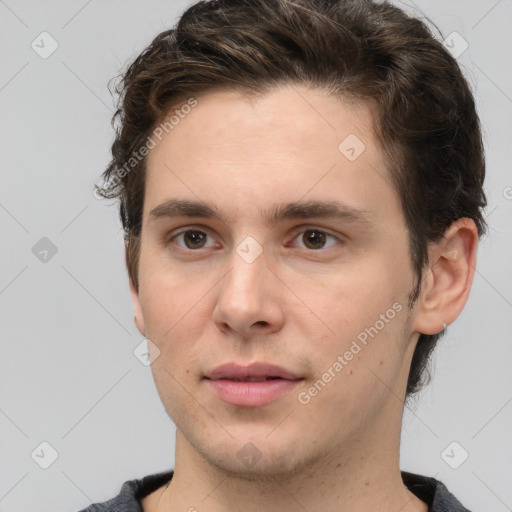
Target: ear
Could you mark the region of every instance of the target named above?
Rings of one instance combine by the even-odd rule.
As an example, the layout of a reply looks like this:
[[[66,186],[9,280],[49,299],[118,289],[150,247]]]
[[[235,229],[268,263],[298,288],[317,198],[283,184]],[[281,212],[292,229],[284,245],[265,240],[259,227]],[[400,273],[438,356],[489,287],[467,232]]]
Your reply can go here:
[[[423,276],[421,292],[416,307],[416,313],[413,325],[415,331],[424,334],[436,334],[442,331],[446,324],[450,324],[458,317],[467,301],[473,280],[475,270],[478,241],[478,232],[473,219],[463,218],[454,222],[446,231],[441,241],[429,248],[429,267]]]
[[[138,291],[130,278],[130,292],[132,300],[134,315],[134,321],[137,328],[142,335],[146,337],[145,324],[142,311],[140,304],[139,295]]]

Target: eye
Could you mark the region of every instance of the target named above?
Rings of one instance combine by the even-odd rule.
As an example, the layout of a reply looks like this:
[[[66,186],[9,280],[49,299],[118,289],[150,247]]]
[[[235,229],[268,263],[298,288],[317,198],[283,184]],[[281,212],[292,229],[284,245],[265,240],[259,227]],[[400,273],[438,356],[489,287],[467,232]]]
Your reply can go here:
[[[170,241],[183,250],[195,250],[209,248],[219,247],[219,244],[207,233],[203,231],[195,229],[187,229],[173,236]],[[317,251],[321,249],[326,249],[341,242],[339,238],[323,230],[316,228],[309,228],[302,231],[295,236],[293,240],[299,240],[299,247],[305,249]],[[208,238],[212,239],[208,245]]]
[[[329,248],[337,242],[341,242],[339,238],[324,231],[316,228],[310,228],[298,234],[294,239],[299,238],[303,245],[298,247],[312,250],[316,250]],[[335,241],[326,247],[326,243],[329,238]]]
[[[189,229],[173,236],[170,241],[176,243],[180,248],[190,250],[206,248],[211,247],[217,246],[214,240],[210,245],[211,246],[206,245],[206,241],[209,236],[208,234],[202,231],[198,230],[193,230]],[[184,245],[175,242],[177,240],[183,240]]]

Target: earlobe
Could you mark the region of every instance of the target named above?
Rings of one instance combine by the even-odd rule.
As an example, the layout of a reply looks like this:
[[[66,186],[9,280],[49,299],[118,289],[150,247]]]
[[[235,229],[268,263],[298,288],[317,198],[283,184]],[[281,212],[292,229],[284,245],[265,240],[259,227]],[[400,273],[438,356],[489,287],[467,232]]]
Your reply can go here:
[[[467,301],[473,280],[476,262],[476,253],[478,242],[478,233],[474,220],[464,218],[456,221],[447,229],[441,241],[430,248],[429,255],[429,269],[422,282],[422,289],[418,302],[413,326],[415,331],[424,334],[436,334],[442,331],[446,324],[451,324],[459,315]]]
[[[140,304],[139,294],[133,283],[130,278],[130,292],[132,300],[134,315],[134,321],[137,328],[142,335],[146,337],[145,324],[142,311]]]

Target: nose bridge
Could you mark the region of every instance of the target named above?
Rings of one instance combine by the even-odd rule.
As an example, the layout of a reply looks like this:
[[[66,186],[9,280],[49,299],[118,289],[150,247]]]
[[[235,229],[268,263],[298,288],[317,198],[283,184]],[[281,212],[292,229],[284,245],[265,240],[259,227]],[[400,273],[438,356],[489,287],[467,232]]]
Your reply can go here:
[[[252,325],[263,326],[268,329],[274,330],[279,328],[284,317],[272,288],[271,272],[267,265],[267,256],[262,246],[252,237],[247,237],[235,247],[230,256],[229,270],[222,281],[213,315],[213,320],[221,330],[228,328],[241,334],[249,334]]]
[[[236,295],[239,302],[249,298],[253,303],[257,299],[257,295],[262,289],[267,280],[265,273],[268,272],[266,255],[261,244],[252,237],[246,237],[235,248],[232,254],[230,264],[230,271],[227,276],[225,284],[229,292]]]

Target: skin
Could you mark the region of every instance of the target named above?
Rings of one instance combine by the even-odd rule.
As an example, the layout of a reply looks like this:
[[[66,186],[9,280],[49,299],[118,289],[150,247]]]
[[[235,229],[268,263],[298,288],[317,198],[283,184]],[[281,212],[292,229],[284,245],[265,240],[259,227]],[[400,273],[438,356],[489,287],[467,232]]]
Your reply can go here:
[[[334,510],[427,511],[427,505],[410,493],[401,480],[399,464],[400,432],[407,378],[413,351],[420,332],[433,335],[456,318],[466,303],[473,276],[478,235],[473,220],[461,219],[448,228],[442,241],[429,249],[430,262],[423,275],[421,296],[410,311],[406,305],[415,281],[408,246],[408,235],[398,196],[391,184],[383,154],[374,135],[372,111],[365,104],[349,104],[318,90],[295,86],[279,88],[251,100],[233,91],[214,91],[198,97],[198,106],[155,146],[148,155],[139,269],[139,290],[131,286],[136,326],[161,352],[151,365],[156,385],[167,412],[177,426],[175,473],[170,485],[159,489],[143,500],[144,511],[251,511]],[[261,407],[235,407],[221,400],[202,377],[211,369],[228,361],[246,365],[258,360],[286,367],[304,379],[296,389]],[[302,200],[335,201],[364,212],[366,221],[331,218],[286,219],[269,225],[261,212],[276,205]],[[307,405],[300,402],[297,393],[309,389],[350,348],[357,335],[377,322],[395,303],[403,307]],[[189,217],[155,218],[149,213],[172,198],[206,201],[215,205],[225,219]],[[337,147],[351,133],[365,143],[365,150],[352,162]],[[249,264],[235,250],[250,235],[264,251]],[[261,458],[251,467],[236,454],[250,441]],[[202,233],[202,245],[180,233],[187,229]],[[309,228],[330,236],[311,243]]]

